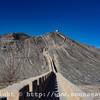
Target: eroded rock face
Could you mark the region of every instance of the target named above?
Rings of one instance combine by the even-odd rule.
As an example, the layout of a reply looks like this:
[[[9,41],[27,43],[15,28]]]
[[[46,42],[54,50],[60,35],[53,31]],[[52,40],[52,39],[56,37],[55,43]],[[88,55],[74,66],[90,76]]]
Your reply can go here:
[[[56,66],[57,70],[58,71],[64,75],[67,79],[76,84],[98,84],[100,81],[100,50],[96,48],[79,43],[70,39],[69,38],[62,35],[58,32],[52,32],[48,34],[38,37],[31,37],[25,34],[19,33],[11,34],[3,36],[0,37],[0,81],[3,82],[10,82],[18,80],[22,80],[27,78],[39,75],[48,71],[49,71],[49,67],[52,65],[49,60],[52,59],[54,65]],[[3,41],[1,40],[6,39]]]

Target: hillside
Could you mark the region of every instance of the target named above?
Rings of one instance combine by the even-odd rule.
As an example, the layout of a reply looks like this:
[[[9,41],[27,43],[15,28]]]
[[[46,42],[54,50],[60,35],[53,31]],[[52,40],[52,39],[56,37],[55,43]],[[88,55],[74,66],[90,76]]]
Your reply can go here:
[[[58,32],[52,32],[45,35],[37,37],[31,37],[27,35],[24,33],[13,33],[7,34],[0,36],[0,83],[10,83],[10,84],[14,82],[29,78],[30,77],[37,76],[46,72],[49,70],[49,66],[52,66],[52,63],[55,67],[56,65],[57,71],[58,71],[63,74],[64,77],[73,83],[78,85],[85,84],[99,84],[100,82],[100,50],[94,47],[82,44],[62,35]]]

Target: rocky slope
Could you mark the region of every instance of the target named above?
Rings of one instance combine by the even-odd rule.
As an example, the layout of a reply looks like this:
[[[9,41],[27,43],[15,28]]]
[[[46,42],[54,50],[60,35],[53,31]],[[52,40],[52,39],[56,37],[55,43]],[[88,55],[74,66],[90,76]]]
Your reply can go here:
[[[0,82],[14,82],[16,81],[25,79],[30,77],[39,75],[48,71],[50,66],[54,65],[57,69],[57,71],[58,71],[63,74],[63,76],[75,84],[99,84],[100,82],[100,50],[94,47],[88,46],[72,40],[62,35],[58,32],[52,32],[45,35],[37,37],[31,37],[23,33],[18,33],[8,34],[0,36]],[[52,64],[50,61],[51,58]]]

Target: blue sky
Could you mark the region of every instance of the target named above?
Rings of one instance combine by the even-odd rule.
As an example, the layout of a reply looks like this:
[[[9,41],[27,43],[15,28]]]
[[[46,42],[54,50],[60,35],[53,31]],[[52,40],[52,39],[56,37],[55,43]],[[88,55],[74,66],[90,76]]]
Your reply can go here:
[[[0,34],[1,34],[9,32],[25,32],[31,35],[41,35],[44,33],[49,32],[57,30],[55,29],[57,28],[67,36],[75,40],[85,43],[98,47],[100,47],[100,0],[0,0]]]

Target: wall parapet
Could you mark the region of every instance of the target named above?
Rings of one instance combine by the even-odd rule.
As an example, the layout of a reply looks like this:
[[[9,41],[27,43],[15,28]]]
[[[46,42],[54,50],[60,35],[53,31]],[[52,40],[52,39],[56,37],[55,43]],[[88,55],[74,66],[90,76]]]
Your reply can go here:
[[[16,83],[12,85],[8,86],[8,87],[1,90],[0,91],[0,100],[24,100],[24,99],[26,96],[26,92],[36,92],[37,91],[38,92],[43,90],[44,87],[45,89],[45,84],[48,78],[52,72],[50,71],[46,73],[39,76],[33,77],[22,81],[18,83]],[[26,99],[28,100],[28,98]]]

